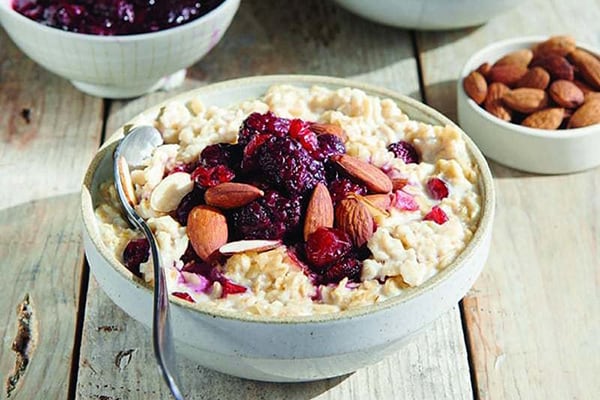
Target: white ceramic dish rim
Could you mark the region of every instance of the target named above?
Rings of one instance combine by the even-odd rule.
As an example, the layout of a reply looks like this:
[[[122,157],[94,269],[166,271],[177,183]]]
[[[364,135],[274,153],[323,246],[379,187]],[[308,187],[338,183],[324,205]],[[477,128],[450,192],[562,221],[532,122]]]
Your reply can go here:
[[[231,0],[223,0],[223,2],[203,16],[186,23],[174,27],[153,32],[140,33],[140,34],[106,36],[66,31],[56,28],[47,26],[26,17],[13,9],[12,4],[12,0],[0,0],[0,8],[5,8],[8,13],[14,14],[16,18],[21,20],[21,22],[46,32],[62,36],[66,39],[70,37],[84,38],[91,41],[103,43],[110,42],[117,42],[124,43],[133,42],[170,35],[182,30],[189,29],[198,24],[217,18],[218,11],[226,6]]]
[[[443,124],[452,125],[460,131],[467,144],[468,153],[475,161],[480,173],[480,185],[482,204],[479,223],[471,240],[454,261],[434,276],[418,287],[406,289],[404,293],[381,302],[340,312],[306,316],[288,316],[280,317],[251,315],[212,308],[207,304],[191,303],[170,295],[171,302],[188,309],[209,316],[248,322],[263,323],[327,323],[338,320],[350,319],[396,306],[408,301],[424,292],[435,289],[443,281],[450,278],[474,253],[484,236],[485,230],[491,229],[495,204],[495,197],[492,176],[486,160],[474,143],[455,123],[432,108],[411,98],[387,89],[346,79],[312,75],[266,75],[266,76],[242,78],[212,84],[177,95],[141,112],[114,132],[101,147],[88,167],[82,187],[81,200],[81,209],[84,226],[91,240],[102,256],[111,266],[135,285],[144,288],[151,294],[152,287],[126,269],[103,243],[93,227],[97,222],[93,210],[90,189],[97,168],[108,151],[112,151],[116,141],[122,137],[124,126],[134,123],[139,116],[145,114],[156,114],[161,107],[172,101],[182,101],[209,92],[214,92],[229,87],[238,87],[253,83],[266,85],[287,84],[321,85],[327,87],[352,87],[383,97],[390,98],[399,103],[406,103]]]
[[[464,90],[462,83],[463,79],[477,66],[472,67],[473,60],[478,58],[483,53],[499,50],[503,48],[522,44],[524,48],[527,45],[537,43],[546,40],[550,36],[530,36],[509,39],[497,42],[491,45],[484,47],[472,55],[465,63],[461,71],[457,86],[464,96],[471,109],[487,120],[504,128],[512,130],[526,135],[556,140],[565,140],[589,135],[600,132],[600,125],[595,125],[581,128],[558,130],[546,130],[527,127],[507,122],[496,117],[489,113],[469,97]],[[577,46],[587,51],[596,54],[600,54],[597,50],[585,44],[577,43]]]

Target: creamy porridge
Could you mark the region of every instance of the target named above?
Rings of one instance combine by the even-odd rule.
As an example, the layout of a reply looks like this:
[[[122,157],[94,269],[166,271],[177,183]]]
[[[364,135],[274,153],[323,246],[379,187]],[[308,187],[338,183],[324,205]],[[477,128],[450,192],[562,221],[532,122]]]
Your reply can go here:
[[[409,119],[392,100],[370,96],[357,89],[300,88],[282,85],[271,87],[263,97],[226,108],[211,107],[198,98],[185,103],[175,101],[162,108],[158,116],[147,116],[147,122],[157,126],[165,141],[142,168],[130,172],[139,214],[146,219],[157,239],[171,294],[194,303],[208,303],[217,308],[259,315],[305,315],[335,312],[379,302],[402,293],[406,288],[420,285],[451,263],[471,239],[479,221],[481,199],[478,190],[479,173],[458,130],[450,126],[433,126]],[[150,282],[153,275],[146,242],[137,231],[131,230],[120,213],[112,181],[102,184],[103,202],[95,209],[103,241],[132,272]]]

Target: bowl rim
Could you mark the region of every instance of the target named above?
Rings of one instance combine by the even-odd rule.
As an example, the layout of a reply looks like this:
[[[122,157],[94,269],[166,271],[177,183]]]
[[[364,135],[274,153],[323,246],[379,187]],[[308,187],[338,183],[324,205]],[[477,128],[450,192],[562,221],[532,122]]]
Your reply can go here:
[[[492,175],[486,160],[475,144],[459,126],[436,110],[416,100],[388,89],[347,79],[314,75],[266,75],[229,80],[207,85],[169,98],[139,113],[116,130],[99,149],[86,170],[81,193],[81,211],[84,228],[95,248],[109,265],[135,286],[144,288],[151,296],[153,288],[141,279],[136,277],[119,262],[114,254],[106,247],[93,227],[97,223],[92,205],[91,186],[95,172],[99,164],[122,136],[124,127],[135,122],[142,115],[156,114],[167,103],[175,101],[184,101],[211,92],[217,92],[225,88],[259,84],[267,86],[282,84],[313,86],[322,86],[330,88],[349,87],[362,90],[368,94],[391,99],[402,108],[403,103],[420,111],[441,125],[451,125],[459,131],[466,143],[467,150],[477,166],[480,178],[481,208],[479,222],[471,239],[457,257],[450,264],[419,286],[406,289],[404,293],[375,304],[358,307],[340,312],[302,316],[260,316],[212,308],[207,304],[191,303],[170,295],[170,301],[176,305],[211,318],[220,318],[245,322],[290,324],[324,323],[343,320],[348,320],[388,309],[410,301],[426,292],[434,290],[457,273],[459,269],[473,257],[477,249],[481,245],[492,226],[495,208],[495,195]]]
[[[223,0],[222,3],[207,13],[189,22],[173,27],[152,32],[148,32],[128,35],[98,35],[68,31],[42,24],[27,17],[16,11],[12,6],[12,0],[0,0],[0,12],[5,9],[7,15],[11,15],[18,20],[25,24],[47,33],[57,35],[63,39],[82,39],[89,40],[93,42],[106,43],[112,42],[125,43],[136,42],[148,39],[152,39],[170,35],[187,30],[210,20],[217,18],[226,6],[226,4],[233,3],[238,3],[233,6],[237,9],[241,0]]]
[[[489,122],[523,135],[560,141],[574,139],[600,132],[600,125],[594,125],[578,128],[570,129],[548,130],[527,127],[502,120],[492,115],[479,105],[466,94],[463,85],[464,78],[478,66],[473,67],[474,60],[478,58],[484,53],[491,52],[518,45],[523,45],[523,49],[528,45],[541,42],[551,37],[548,35],[538,35],[534,36],[516,37],[495,42],[480,49],[469,57],[463,65],[457,83],[458,101],[466,101],[470,109]],[[577,47],[592,53],[597,56],[600,52],[599,50],[585,43],[577,43]]]

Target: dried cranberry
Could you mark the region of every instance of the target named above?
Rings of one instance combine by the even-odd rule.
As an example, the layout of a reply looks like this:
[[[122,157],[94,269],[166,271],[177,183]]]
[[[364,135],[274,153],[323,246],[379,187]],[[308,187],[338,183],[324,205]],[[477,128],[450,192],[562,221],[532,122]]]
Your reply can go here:
[[[315,158],[321,161],[325,161],[330,157],[339,154],[343,154],[347,151],[343,142],[338,136],[330,134],[322,134],[317,137],[318,144],[318,148],[315,152],[311,153]]]
[[[191,175],[191,179],[195,181],[197,185],[202,188],[206,188],[213,187],[221,183],[228,182],[235,178],[235,174],[229,167],[222,165],[218,165],[214,167],[208,167],[199,166],[193,171]]]
[[[222,298],[226,297],[231,294],[236,294],[243,293],[247,291],[247,288],[241,285],[234,283],[230,280],[226,278],[223,277],[220,281],[223,290],[222,291]]]
[[[324,167],[322,163],[313,159],[307,151],[298,142],[288,137],[277,137],[273,136],[263,143],[256,152],[256,157],[260,170],[264,175],[265,179],[272,184],[284,189],[289,195],[294,196],[301,195],[315,187],[317,183],[325,181],[325,174]]]
[[[172,295],[192,303],[195,303],[194,299],[187,293],[183,292],[173,292]]]
[[[427,183],[427,188],[429,193],[432,198],[436,200],[440,200],[445,198],[449,196],[449,191],[447,186],[445,182],[439,178],[433,177]]]
[[[181,226],[187,226],[187,219],[190,212],[195,206],[199,205],[204,204],[204,190],[197,187],[195,187],[192,191],[183,197],[178,206],[172,215],[174,219],[178,221]]]
[[[289,136],[296,140],[311,154],[315,153],[318,150],[319,146],[316,134],[310,129],[310,125],[309,123],[299,119],[295,119],[290,122],[289,132]]]
[[[307,259],[312,266],[317,268],[317,272],[327,265],[331,264],[337,261],[347,254],[352,248],[352,244],[349,237],[345,232],[335,228],[331,228],[319,227],[316,231],[309,235],[305,248]]]
[[[197,167],[197,163],[177,163],[170,169],[166,171],[165,176],[173,174],[179,172],[192,173]]]
[[[265,134],[257,134],[251,138],[249,142],[245,147],[243,151],[243,156],[241,165],[242,169],[245,173],[251,172],[257,168],[257,163],[255,155],[258,148],[266,141],[271,137],[271,135]]]
[[[394,192],[392,200],[392,206],[401,210],[406,211],[414,211],[419,210],[419,206],[413,196],[401,190]]]
[[[150,249],[149,243],[147,239],[142,238],[140,239],[133,239],[129,241],[125,248],[123,253],[123,257],[124,263],[128,270],[132,272],[135,276],[141,276],[139,268],[141,264],[148,261]]]
[[[440,225],[443,224],[448,221],[448,217],[447,215],[443,210],[443,209],[438,206],[434,206],[429,213],[424,216],[424,220],[427,220],[432,221]]]
[[[355,193],[361,195],[367,194],[367,188],[363,185],[356,183],[351,180],[347,178],[339,178],[329,183],[328,187],[334,204],[336,204],[340,201],[347,197],[348,193]]]
[[[395,157],[403,160],[405,164],[414,163],[419,163],[420,157],[417,151],[412,144],[406,141],[398,141],[400,142],[393,143],[388,146],[388,150],[394,153]]]
[[[353,282],[359,282],[361,274],[362,266],[361,262],[352,257],[347,257],[338,261],[325,271],[322,277],[324,283],[336,283],[345,278]]]

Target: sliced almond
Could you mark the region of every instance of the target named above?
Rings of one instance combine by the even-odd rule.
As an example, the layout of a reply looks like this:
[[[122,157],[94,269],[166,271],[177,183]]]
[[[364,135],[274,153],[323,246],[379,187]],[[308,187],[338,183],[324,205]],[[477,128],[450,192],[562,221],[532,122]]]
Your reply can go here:
[[[342,127],[333,124],[319,123],[311,123],[311,130],[318,135],[327,134],[334,135],[346,140],[346,135]]]
[[[555,130],[559,128],[563,120],[565,114],[563,108],[551,108],[539,111],[538,111],[530,115],[522,121],[521,125],[525,126],[538,129]]]
[[[495,62],[493,66],[510,65],[517,65],[526,68],[531,61],[533,57],[533,52],[529,49],[520,49],[507,54]]]
[[[189,174],[184,172],[176,172],[164,178],[153,190],[150,197],[150,205],[153,210],[166,213],[175,210],[185,195],[192,191],[194,184]]]
[[[228,243],[224,245],[219,248],[219,252],[225,255],[229,255],[248,252],[263,252],[274,249],[282,245],[282,242],[279,240],[241,240]]]
[[[527,114],[544,109],[548,104],[548,96],[544,90],[529,88],[519,88],[510,91],[503,95],[502,100],[505,105],[513,110]]]
[[[187,234],[191,244],[196,253],[202,260],[207,261],[214,252],[220,249],[223,245],[227,243],[228,235],[228,228],[226,218],[218,209],[209,206],[201,205],[192,209],[188,216],[187,223]]]
[[[205,200],[208,205],[223,209],[230,209],[242,207],[263,196],[264,192],[256,187],[248,184],[232,182],[224,182],[206,190],[205,195]]]
[[[303,232],[304,240],[307,240],[309,235],[315,231],[320,227],[333,227],[334,217],[334,211],[332,199],[327,188],[323,183],[319,183],[315,188],[309,202],[305,216],[305,219]]]
[[[391,191],[393,187],[391,179],[382,171],[378,168],[371,164],[354,157],[345,154],[331,157],[345,172],[362,183],[373,193],[387,193]]]
[[[134,189],[128,164],[125,158],[122,156],[118,158],[117,164],[118,172],[122,188],[123,188],[124,194],[130,205],[133,207],[138,204]]]
[[[365,205],[355,198],[347,198],[340,201],[335,210],[335,221],[338,228],[346,232],[357,247],[364,245],[372,236],[374,232],[374,222],[371,214]]]

